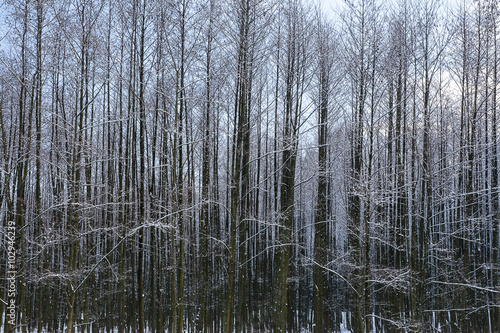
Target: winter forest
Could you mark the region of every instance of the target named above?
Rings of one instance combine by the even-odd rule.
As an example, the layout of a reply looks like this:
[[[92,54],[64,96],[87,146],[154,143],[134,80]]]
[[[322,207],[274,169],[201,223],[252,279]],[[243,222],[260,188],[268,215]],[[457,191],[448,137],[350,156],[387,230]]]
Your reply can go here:
[[[140,332],[500,332],[499,232],[500,217],[499,179],[500,55],[500,7],[496,0],[345,0],[332,11],[317,1],[293,0],[1,0],[0,13],[0,332]]]

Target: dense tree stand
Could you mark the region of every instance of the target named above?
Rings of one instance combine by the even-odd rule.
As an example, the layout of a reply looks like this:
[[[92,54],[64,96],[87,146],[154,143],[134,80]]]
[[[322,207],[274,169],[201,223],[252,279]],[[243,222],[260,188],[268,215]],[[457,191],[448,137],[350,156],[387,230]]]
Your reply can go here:
[[[500,332],[500,210],[498,114],[499,10],[496,0],[464,0],[457,2],[356,0],[340,2],[334,10],[311,0],[62,0],[6,0],[0,4],[0,332],[176,332],[484,332]]]

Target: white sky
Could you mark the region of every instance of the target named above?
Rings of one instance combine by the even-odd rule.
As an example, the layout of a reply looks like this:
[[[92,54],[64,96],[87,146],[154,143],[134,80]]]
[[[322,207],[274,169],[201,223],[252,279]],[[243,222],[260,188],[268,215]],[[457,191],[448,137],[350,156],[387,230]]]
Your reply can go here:
[[[319,0],[325,13],[329,13],[328,14],[333,16],[333,11],[343,6],[344,0]]]

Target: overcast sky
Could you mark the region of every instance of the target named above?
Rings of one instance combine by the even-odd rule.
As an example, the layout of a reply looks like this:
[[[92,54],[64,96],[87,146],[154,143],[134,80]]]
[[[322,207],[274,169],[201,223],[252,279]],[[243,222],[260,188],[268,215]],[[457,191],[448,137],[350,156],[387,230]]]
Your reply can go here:
[[[321,3],[323,8],[327,13],[332,14],[334,9],[336,9],[343,4],[343,0],[320,0]]]

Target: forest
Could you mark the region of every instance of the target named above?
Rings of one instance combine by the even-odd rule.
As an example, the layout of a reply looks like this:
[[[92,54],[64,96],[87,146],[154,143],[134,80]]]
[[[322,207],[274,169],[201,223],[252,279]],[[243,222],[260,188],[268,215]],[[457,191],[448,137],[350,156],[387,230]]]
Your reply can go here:
[[[494,0],[342,0],[332,9],[313,0],[0,0],[0,332],[66,332],[70,333],[181,332],[500,332],[499,229],[500,225],[498,108],[500,5]]]

